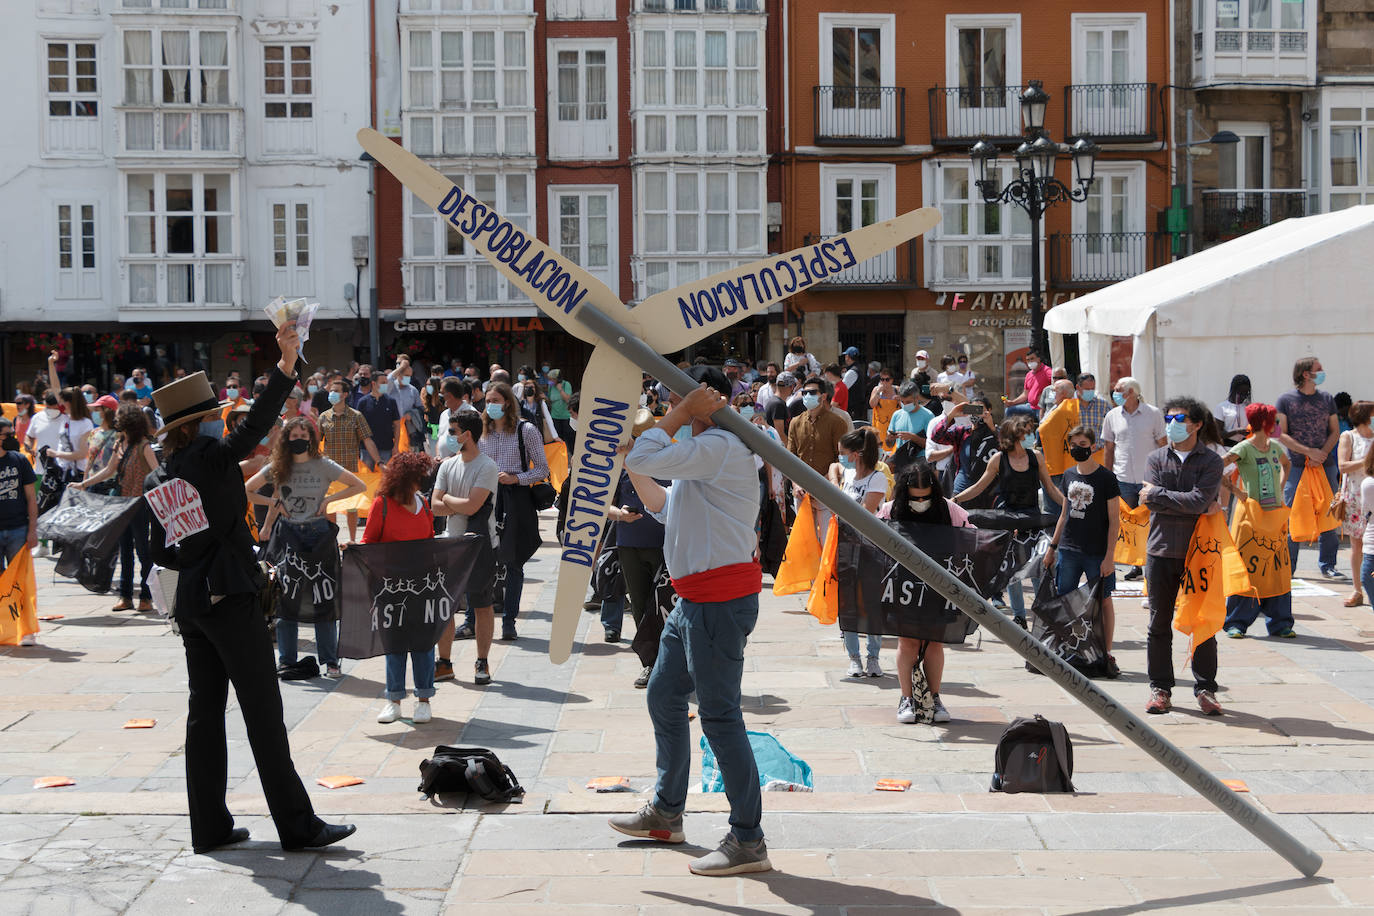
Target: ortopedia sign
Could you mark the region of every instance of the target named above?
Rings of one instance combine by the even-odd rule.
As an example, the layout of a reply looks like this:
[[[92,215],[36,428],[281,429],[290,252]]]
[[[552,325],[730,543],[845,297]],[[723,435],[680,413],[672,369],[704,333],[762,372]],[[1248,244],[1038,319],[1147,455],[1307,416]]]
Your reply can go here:
[[[923,233],[940,222],[935,208],[922,209],[790,252],[770,256],[648,297],[632,309],[600,281],[390,140],[366,128],[358,133],[359,143],[413,193],[431,207],[528,298],[569,333],[594,345],[581,392],[581,430],[570,463],[570,511],[562,548],[549,657],[558,664],[568,658],[592,569],[596,548],[605,531],[607,509],[611,505],[623,463],[615,448],[627,440],[640,389],[641,370],[601,340],[578,316],[584,307],[591,306],[661,353],[678,351],[770,306]],[[480,330],[457,318],[446,328],[447,318],[435,327],[413,328],[406,321],[404,331]]]

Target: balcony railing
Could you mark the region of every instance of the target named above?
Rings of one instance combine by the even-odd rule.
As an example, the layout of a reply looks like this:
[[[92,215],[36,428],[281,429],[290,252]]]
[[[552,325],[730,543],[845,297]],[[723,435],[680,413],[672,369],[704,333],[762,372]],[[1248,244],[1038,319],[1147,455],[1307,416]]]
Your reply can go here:
[[[1050,287],[1066,289],[1094,288],[1125,280],[1167,263],[1170,256],[1170,237],[1168,233],[1123,232],[1119,233],[1053,233],[1048,238],[1048,279]]]
[[[640,9],[644,12],[737,12],[753,13],[762,12],[762,0],[641,0]]]
[[[905,139],[905,88],[899,87],[814,86],[813,90],[815,141],[817,145],[878,146],[904,145]]]
[[[1020,86],[937,87],[929,91],[930,120],[933,146],[965,146],[982,139],[1001,144],[1020,143],[1023,138],[1019,97],[1022,91]]]
[[[1070,137],[1088,137],[1099,143],[1144,143],[1157,141],[1154,100],[1156,87],[1155,83],[1125,83],[1121,84],[1088,84],[1065,86],[1065,123],[1069,125]]]
[[[1306,216],[1306,191],[1301,189],[1276,190],[1266,189],[1220,189],[1202,191],[1202,238],[1208,242],[1221,241],[1239,236],[1290,217]]]
[[[916,267],[916,247],[908,242],[832,276],[812,288],[817,290],[856,289],[910,289],[919,285]],[[829,235],[811,234],[804,238],[804,245],[814,245],[833,237]]]

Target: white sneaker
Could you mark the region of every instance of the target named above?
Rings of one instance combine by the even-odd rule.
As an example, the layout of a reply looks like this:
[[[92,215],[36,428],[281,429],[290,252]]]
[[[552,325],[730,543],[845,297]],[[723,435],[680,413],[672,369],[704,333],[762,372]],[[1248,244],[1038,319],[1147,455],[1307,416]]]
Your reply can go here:
[[[899,699],[897,715],[897,722],[904,724],[915,724],[917,720],[913,698],[904,696]]]
[[[31,554],[34,558],[42,558],[50,556],[50,550],[47,544],[40,543],[39,545],[32,549]]]
[[[394,701],[388,701],[381,712],[377,716],[378,723],[387,724],[395,722],[401,715],[401,709],[398,703]]]
[[[878,658],[874,656],[869,656],[867,660],[865,672],[866,676],[872,678],[877,678],[885,676],[879,664]]]
[[[846,676],[850,678],[860,678],[865,676],[863,665],[858,657],[852,657],[850,661]]]
[[[415,725],[429,723],[432,717],[431,704],[425,700],[421,700],[417,702],[412,720]]]
[[[34,647],[38,645],[34,634],[30,633],[31,634],[26,634],[21,637],[20,646]]]
[[[948,723],[951,718],[938,693],[932,695],[933,703],[933,717],[932,721],[935,723]]]

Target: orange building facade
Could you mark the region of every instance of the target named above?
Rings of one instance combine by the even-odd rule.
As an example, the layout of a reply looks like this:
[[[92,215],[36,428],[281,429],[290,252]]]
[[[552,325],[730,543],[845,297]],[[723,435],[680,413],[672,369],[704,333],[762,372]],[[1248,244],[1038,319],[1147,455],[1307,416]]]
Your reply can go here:
[[[983,204],[968,149],[981,138],[996,144],[1001,154],[987,173],[1006,183],[1015,177],[1011,152],[1023,138],[1019,96],[1029,80],[1040,80],[1051,99],[1044,123],[1051,138],[1063,144],[1085,135],[1100,146],[1095,179],[1084,202],[1059,202],[1044,214],[1040,252],[1045,308],[1152,268],[1173,258],[1171,237],[1164,233],[1163,211],[1170,205],[1168,141],[1169,24],[1166,0],[1124,4],[1107,0],[1022,4],[982,2],[894,3],[882,0],[791,0],[782,13],[781,62],[772,71],[784,86],[783,111],[769,114],[784,125],[770,180],[770,199],[781,200],[781,231],[771,247],[786,250],[927,205],[942,210],[942,224],[926,236],[855,268],[838,281],[791,298],[768,348],[777,356],[787,335],[800,333],[821,361],[833,360],[845,346],[858,346],[863,359],[910,371],[917,349],[927,349],[935,366],[943,353],[967,353],[990,394],[1018,376],[1017,359],[1029,341],[1030,221],[1016,204]],[[1072,161],[1064,156],[1055,177],[1075,187]]]

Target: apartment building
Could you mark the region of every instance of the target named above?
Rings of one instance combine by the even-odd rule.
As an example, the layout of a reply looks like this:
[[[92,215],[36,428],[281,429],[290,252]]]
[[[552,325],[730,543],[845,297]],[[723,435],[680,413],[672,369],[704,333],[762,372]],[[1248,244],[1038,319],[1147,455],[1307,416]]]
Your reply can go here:
[[[9,6],[0,44],[8,86],[37,88],[6,95],[6,133],[0,140],[0,204],[11,216],[0,236],[0,375],[9,388],[33,377],[60,332],[75,377],[107,380],[111,373],[151,359],[155,345],[165,346],[169,360],[192,369],[256,368],[253,346],[270,358],[271,332],[261,308],[276,294],[320,299],[323,309],[307,354],[322,361],[347,359],[359,328],[353,238],[368,235],[367,170],[358,163],[352,133],[368,121],[367,12],[357,6],[302,0],[23,0]]]

